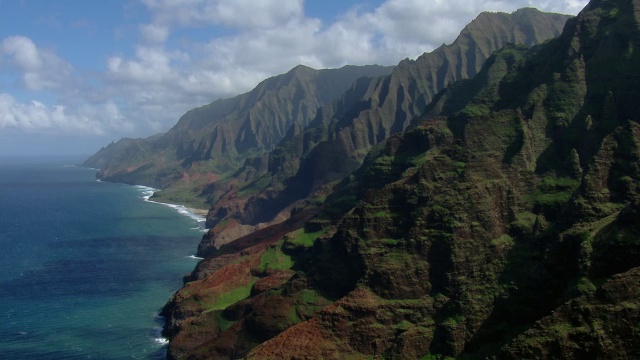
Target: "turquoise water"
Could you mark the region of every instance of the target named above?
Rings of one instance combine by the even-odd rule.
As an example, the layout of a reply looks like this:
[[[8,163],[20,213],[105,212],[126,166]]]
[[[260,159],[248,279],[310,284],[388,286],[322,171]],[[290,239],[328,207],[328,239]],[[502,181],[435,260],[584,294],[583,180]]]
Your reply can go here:
[[[43,162],[15,162],[3,161],[0,165],[0,359],[163,359],[166,349],[159,334],[164,320],[157,315],[172,293],[182,285],[182,276],[192,270],[198,260],[188,257],[194,253],[202,234],[197,220],[180,214],[176,210],[164,205],[145,202],[145,188],[95,181],[95,170],[68,165],[71,159]]]

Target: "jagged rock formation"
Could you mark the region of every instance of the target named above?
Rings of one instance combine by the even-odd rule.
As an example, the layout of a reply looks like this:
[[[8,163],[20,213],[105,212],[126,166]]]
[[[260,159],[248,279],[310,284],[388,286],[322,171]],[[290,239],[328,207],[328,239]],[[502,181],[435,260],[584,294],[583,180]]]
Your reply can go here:
[[[370,152],[360,168],[339,184],[322,205],[303,211],[294,211],[290,220],[222,246],[217,253],[202,261],[165,308],[170,358],[223,358],[278,359],[309,358],[339,359],[464,357],[510,359],[593,358],[627,359],[640,357],[640,121],[640,1],[636,0],[593,0],[576,18],[569,21],[560,37],[537,47],[509,46],[490,57],[475,78],[455,83],[437,95],[407,132],[396,134]]]
[[[465,27],[456,40],[450,45],[443,45],[430,53],[426,53],[414,61],[406,60],[400,62],[389,76],[359,80],[339,99],[322,107],[313,121],[306,129],[301,125],[293,125],[280,145],[268,155],[247,164],[236,176],[247,181],[234,189],[228,190],[213,206],[208,219],[208,227],[216,227],[203,240],[198,252],[202,256],[209,254],[214,248],[256,229],[286,218],[299,200],[311,197],[322,198],[327,192],[325,186],[348,175],[359,167],[370,148],[386,139],[391,135],[405,130],[413,118],[422,113],[435,94],[451,82],[475,76],[484,62],[492,53],[508,43],[516,43],[530,46],[558,36],[568,17],[564,15],[543,13],[535,9],[527,8],[511,13],[483,13]]]
[[[203,206],[209,194],[202,194],[202,190],[210,183],[222,181],[249,157],[271,150],[284,136],[293,123],[307,125],[315,116],[318,107],[337,98],[357,79],[363,77],[377,77],[389,73],[393,68],[378,66],[348,66],[338,69],[315,70],[305,66],[298,66],[287,73],[265,80],[250,92],[228,99],[221,99],[186,113],[170,131],[144,139],[125,139],[104,148],[86,161],[84,165],[102,169],[97,176],[106,181],[148,185],[165,190],[162,194],[164,200],[182,203],[195,203]]]

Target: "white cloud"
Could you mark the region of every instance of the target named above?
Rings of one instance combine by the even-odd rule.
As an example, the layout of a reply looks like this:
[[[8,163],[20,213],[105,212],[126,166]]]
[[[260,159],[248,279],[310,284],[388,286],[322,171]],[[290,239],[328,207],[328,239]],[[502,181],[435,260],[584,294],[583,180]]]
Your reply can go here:
[[[304,0],[215,0],[139,0],[150,13],[151,23],[136,25],[140,36],[133,55],[115,54],[105,60],[105,71],[88,81],[67,61],[58,57],[52,50],[40,48],[29,38],[22,36],[7,37],[2,42],[0,64],[3,69],[9,67],[19,77],[22,88],[33,91],[33,99],[38,99],[38,93],[48,92],[57,99],[57,105],[45,105],[46,101],[22,101],[8,94],[0,94],[0,127],[38,131],[43,130],[73,133],[114,134],[114,139],[123,136],[146,136],[169,129],[185,111],[223,97],[229,97],[248,91],[263,79],[287,71],[300,63],[317,68],[337,67],[347,64],[375,64],[392,65],[407,57],[414,58],[444,43],[451,43],[463,27],[482,11],[513,11],[524,6],[534,6],[542,10],[574,14],[586,4],[586,0],[547,1],[521,0],[388,0],[371,10],[356,6],[330,23],[304,15]],[[171,37],[181,28],[211,35],[203,40],[197,37],[185,42]]]
[[[33,42],[29,38],[18,36],[14,36],[5,39],[2,43],[2,50],[4,54],[13,56],[14,60],[16,66],[25,71],[32,71],[40,69],[42,65],[41,58],[38,50]]]
[[[157,47],[153,47],[139,46],[136,51],[136,60],[126,60],[119,56],[113,57],[108,60],[108,75],[114,78],[126,81],[138,83],[141,85],[153,83],[161,83],[174,80],[174,70],[171,65],[172,59],[176,57],[168,53],[161,48]]]
[[[127,121],[114,103],[109,102],[96,106],[85,105],[78,109],[69,109],[63,105],[47,106],[40,102],[34,100],[27,103],[20,103],[10,95],[5,93],[0,93],[0,129],[7,128],[21,129],[30,132],[50,131],[57,132],[101,135],[114,130],[123,131],[131,130],[131,123]]]
[[[154,43],[161,43],[165,41],[169,35],[169,29],[165,26],[154,24],[146,24],[140,26],[140,30],[142,37],[145,42]]]
[[[251,0],[219,0],[215,1],[209,0],[140,0],[153,12],[154,22],[159,24],[188,26],[199,25],[220,25],[237,28],[272,28],[293,18],[300,18],[303,14],[303,0],[263,0],[259,1]]]
[[[372,11],[361,13],[357,7],[347,13],[319,36],[326,38],[325,42],[335,42],[340,44],[339,51],[334,55],[341,56],[350,63],[369,63],[376,62],[389,64],[405,57],[414,58],[425,52],[430,51],[444,43],[451,43],[463,28],[482,11],[511,12],[523,7],[536,7],[544,11],[576,14],[587,2],[587,0],[578,1],[574,0],[556,1],[510,0],[476,1],[464,0],[388,0]],[[367,56],[362,60],[362,51],[368,51]],[[328,66],[336,66],[334,61]],[[331,55],[327,51],[324,55]],[[330,61],[328,56],[325,61]]]
[[[31,39],[23,36],[14,36],[3,39],[1,49],[2,57],[7,57],[10,63],[21,75],[23,85],[26,89],[35,91],[51,89],[59,89],[67,87],[73,82],[73,75],[74,69],[69,63],[59,58],[51,51],[40,49],[35,45]]]

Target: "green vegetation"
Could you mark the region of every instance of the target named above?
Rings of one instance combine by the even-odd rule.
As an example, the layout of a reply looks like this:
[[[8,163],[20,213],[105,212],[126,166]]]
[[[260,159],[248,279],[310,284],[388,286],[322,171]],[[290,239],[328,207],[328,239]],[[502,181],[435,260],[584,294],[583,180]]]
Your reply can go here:
[[[267,173],[266,175],[262,176],[256,180],[250,183],[238,190],[237,195],[239,197],[246,197],[258,194],[261,191],[271,184],[272,177]]]
[[[229,306],[236,303],[249,297],[251,289],[253,285],[257,279],[252,279],[248,285],[239,287],[227,292],[223,293],[217,295],[213,304],[208,307],[205,312],[209,312],[217,310],[223,310]]]
[[[193,185],[178,185],[161,191],[155,192],[153,196],[149,199],[155,201],[173,204],[183,205],[197,209],[207,209],[210,207],[205,198],[198,196],[198,189],[193,187]]]
[[[383,211],[379,211],[373,214],[374,217],[379,218],[391,218],[391,213],[387,210],[381,210]]]
[[[464,316],[460,315],[455,315],[450,317],[449,317],[442,321],[442,325],[453,327],[458,326],[458,325],[463,323],[465,320]]]
[[[592,292],[596,290],[596,287],[591,281],[588,277],[582,277],[578,279],[576,286],[576,289],[580,292],[578,293],[584,294]]]
[[[490,113],[490,109],[489,108],[486,104],[481,104],[473,103],[466,106],[465,106],[461,113],[463,115],[470,118],[480,117],[484,115],[488,115]]]
[[[578,189],[580,185],[580,181],[572,178],[554,178],[548,177],[543,179],[535,191],[529,194],[527,198],[533,205],[545,213],[545,215],[553,215],[563,206],[568,203],[574,194]]]
[[[395,239],[387,238],[381,239],[381,241],[386,245],[392,247],[397,245],[401,242],[399,240]]]
[[[279,270],[283,270],[290,269],[294,263],[290,255],[284,254],[281,250],[281,241],[276,245],[267,247],[264,253],[260,259],[259,269],[263,271],[267,269]]]
[[[504,234],[499,237],[495,239],[491,240],[490,244],[493,246],[500,247],[509,247],[513,245],[514,243],[514,239],[510,236],[506,234]]]
[[[304,289],[302,290],[296,294],[297,299],[301,301],[306,304],[316,304],[320,301],[318,300],[325,299],[317,293],[317,291],[310,289]]]
[[[299,229],[287,235],[286,241],[290,243],[298,246],[307,247],[311,247],[317,238],[321,235],[327,231],[323,229],[319,231],[310,233],[305,229]]]
[[[310,199],[310,204],[313,206],[319,206],[323,204],[326,200],[327,196],[325,195],[316,195]]]
[[[520,233],[526,233],[531,232],[536,221],[537,215],[530,212],[523,212],[516,215],[516,220],[511,223],[512,229]]]
[[[420,358],[420,360],[455,360],[455,358],[447,356],[440,354],[431,354],[429,353]]]

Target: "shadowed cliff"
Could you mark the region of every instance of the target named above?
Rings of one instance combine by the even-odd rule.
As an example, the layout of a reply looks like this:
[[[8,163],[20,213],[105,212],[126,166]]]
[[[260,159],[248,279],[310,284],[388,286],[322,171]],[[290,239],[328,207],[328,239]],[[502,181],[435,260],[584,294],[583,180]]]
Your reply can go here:
[[[213,182],[223,180],[249,157],[271,150],[284,136],[293,123],[306,125],[314,118],[318,107],[338,97],[359,77],[375,77],[390,73],[392,67],[372,66],[348,66],[338,69],[317,70],[302,66],[298,66],[287,73],[265,80],[250,92],[232,98],[217,100],[210,104],[188,111],[168,133],[155,135],[145,139],[123,139],[104,148],[87,160],[84,165],[101,169],[98,175],[102,180],[146,185],[165,190],[157,194],[165,201],[183,203],[205,207],[207,202],[207,194],[201,194],[204,187]]]

